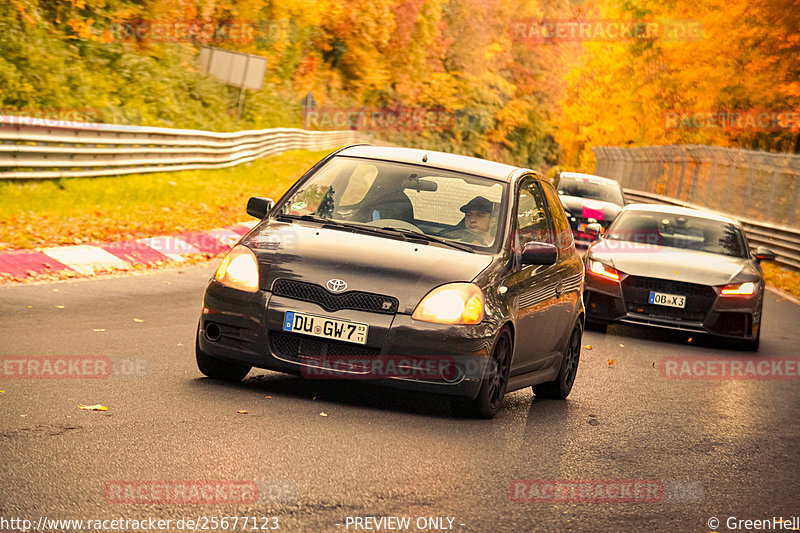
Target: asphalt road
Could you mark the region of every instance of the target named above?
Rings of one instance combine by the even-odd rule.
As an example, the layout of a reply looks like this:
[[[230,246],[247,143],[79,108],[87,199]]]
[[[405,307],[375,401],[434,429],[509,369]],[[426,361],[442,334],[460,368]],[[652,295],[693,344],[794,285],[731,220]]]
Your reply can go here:
[[[800,516],[800,381],[775,379],[717,380],[665,379],[662,359],[677,356],[740,359],[753,356],[687,337],[613,326],[606,335],[586,332],[576,384],[567,402],[534,399],[529,389],[509,395],[504,410],[492,421],[455,418],[446,402],[385,391],[356,383],[336,384],[254,370],[242,384],[225,384],[202,378],[194,363],[193,342],[204,286],[214,266],[205,265],[114,278],[0,287],[0,353],[4,360],[45,356],[123,361],[127,374],[100,379],[58,379],[0,378],[0,531],[16,530],[2,519],[166,519],[209,517],[277,517],[281,531],[376,531],[356,527],[355,517],[410,516],[410,530],[482,532],[507,531],[619,532],[626,531],[710,531],[708,519],[718,517],[725,532],[728,518],[753,519]],[[661,487],[658,497],[636,502],[515,502],[512,498],[516,480],[599,480],[606,489],[620,480],[649,480]],[[153,502],[138,492],[137,503],[125,503],[129,488],[142,481],[181,483],[205,481],[256,483],[262,500],[255,503],[227,492],[237,503],[192,504],[156,495]],[[800,306],[767,294],[760,358],[796,357],[800,336]],[[420,517],[450,517],[437,527],[414,529]],[[105,412],[79,410],[80,405],[107,405]]]

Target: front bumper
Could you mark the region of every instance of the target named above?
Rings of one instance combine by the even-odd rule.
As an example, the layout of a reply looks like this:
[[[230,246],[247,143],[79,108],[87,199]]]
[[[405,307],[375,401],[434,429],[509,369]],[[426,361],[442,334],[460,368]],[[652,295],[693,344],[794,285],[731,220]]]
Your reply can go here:
[[[650,278],[622,275],[619,282],[606,279],[587,271],[584,298],[587,319],[597,322],[610,323],[616,322],[632,325],[654,327],[696,333],[702,333],[734,339],[751,340],[757,336],[760,325],[763,294],[763,286],[752,296],[721,297],[715,287]],[[686,307],[682,309],[649,304],[647,298],[651,290],[686,296]]]
[[[212,357],[239,362],[250,366],[299,375],[312,379],[351,379],[395,388],[473,398],[477,396],[498,327],[486,322],[470,326],[452,326],[417,321],[404,314],[383,314],[352,310],[326,311],[316,304],[275,295],[262,290],[252,294],[232,289],[212,281],[206,289],[203,311],[198,329],[198,348]],[[366,345],[347,343],[282,331],[286,310],[369,324]],[[442,376],[405,370],[397,367],[410,361],[430,363],[426,368],[447,368]],[[206,333],[210,326],[215,335],[212,341]],[[365,368],[386,370],[384,372],[366,372]],[[365,361],[369,364],[348,364]]]

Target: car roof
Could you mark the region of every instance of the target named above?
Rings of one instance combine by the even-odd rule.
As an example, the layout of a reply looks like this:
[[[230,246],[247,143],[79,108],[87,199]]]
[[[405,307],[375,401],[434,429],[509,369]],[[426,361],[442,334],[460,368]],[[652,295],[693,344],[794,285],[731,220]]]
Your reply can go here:
[[[611,184],[619,186],[619,182],[613,179],[599,176],[589,174],[574,172],[562,172],[559,177],[560,180],[563,177],[579,178],[583,178],[590,179],[593,181],[602,182],[607,184]]]
[[[702,210],[683,207],[658,204],[628,204],[623,208],[623,212],[628,211],[634,211],[669,214],[683,215],[696,217],[739,225],[738,221],[732,218],[714,213]]]
[[[388,147],[368,145],[355,145],[340,150],[336,155],[343,156],[365,158],[393,162],[409,163],[462,172],[508,182],[518,175],[528,172],[533,173],[531,170],[468,156],[421,149],[397,147]],[[426,155],[426,161],[422,161]]]

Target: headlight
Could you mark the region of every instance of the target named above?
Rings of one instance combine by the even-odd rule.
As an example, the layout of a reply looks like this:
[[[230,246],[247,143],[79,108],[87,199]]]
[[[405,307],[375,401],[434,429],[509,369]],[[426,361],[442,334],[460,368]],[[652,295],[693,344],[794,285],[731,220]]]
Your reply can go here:
[[[725,285],[721,290],[721,295],[752,295],[755,293],[757,285],[753,282],[746,282],[742,283]]]
[[[437,288],[428,293],[417,306],[411,317],[416,320],[445,324],[477,324],[481,322],[484,314],[484,296],[482,292],[476,285],[469,283],[451,283]]]
[[[588,263],[589,265],[589,271],[594,274],[614,281],[619,281],[620,277],[619,271],[611,267],[593,259],[589,259]]]
[[[254,293],[258,291],[259,281],[258,264],[254,253],[247,247],[240,245],[233,248],[226,256],[223,260],[215,275],[215,280],[221,284],[233,288]]]

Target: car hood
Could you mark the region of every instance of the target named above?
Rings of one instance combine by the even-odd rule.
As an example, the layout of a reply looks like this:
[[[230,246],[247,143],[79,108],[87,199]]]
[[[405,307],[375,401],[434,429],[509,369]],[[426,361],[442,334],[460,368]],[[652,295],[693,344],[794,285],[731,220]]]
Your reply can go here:
[[[319,284],[324,287],[329,279],[341,279],[347,283],[347,290],[361,291],[393,296],[399,299],[399,312],[411,313],[422,298],[432,289],[444,283],[460,281],[470,282],[491,263],[493,256],[462,251],[431,244],[422,244],[316,226],[269,221],[259,226],[242,243],[254,251],[261,266],[261,287],[270,288],[275,279],[285,278]]]
[[[630,275],[665,279],[707,285],[723,285],[729,283],[757,279],[761,277],[753,262],[747,259],[732,257],[719,254],[622,241],[610,241],[603,239],[590,247],[588,257],[609,264],[623,273]]]
[[[621,211],[622,207],[614,203],[595,200],[581,197],[565,196],[560,196],[561,201],[567,213],[577,217],[594,218],[599,221],[613,221]]]

